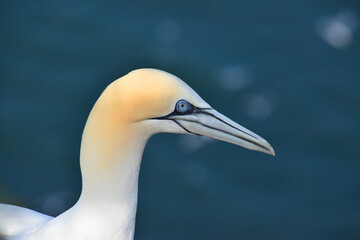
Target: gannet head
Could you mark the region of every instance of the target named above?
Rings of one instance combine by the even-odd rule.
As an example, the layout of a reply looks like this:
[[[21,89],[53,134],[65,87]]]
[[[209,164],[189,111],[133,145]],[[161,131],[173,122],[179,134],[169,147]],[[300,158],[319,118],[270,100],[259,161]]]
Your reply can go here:
[[[154,134],[162,132],[201,135],[235,144],[249,149],[263,152],[274,155],[274,150],[267,141],[221,114],[216,111],[207,103],[193,90],[180,79],[173,75],[160,70],[150,69],[139,69],[133,71],[109,85],[100,98],[96,105],[100,105],[111,113],[111,118],[110,125],[116,124],[129,126],[142,134],[150,136]]]

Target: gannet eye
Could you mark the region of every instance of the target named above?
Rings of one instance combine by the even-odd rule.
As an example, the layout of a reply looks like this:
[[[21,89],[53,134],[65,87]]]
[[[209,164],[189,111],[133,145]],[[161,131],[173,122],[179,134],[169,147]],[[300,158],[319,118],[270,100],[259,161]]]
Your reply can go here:
[[[190,106],[190,105],[187,101],[183,100],[179,100],[176,104],[176,109],[178,112],[183,113],[189,110]]]

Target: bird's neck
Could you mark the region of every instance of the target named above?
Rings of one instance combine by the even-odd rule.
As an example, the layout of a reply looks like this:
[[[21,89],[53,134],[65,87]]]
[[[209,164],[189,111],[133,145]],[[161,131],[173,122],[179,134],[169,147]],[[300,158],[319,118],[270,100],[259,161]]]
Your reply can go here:
[[[92,232],[92,228],[96,227],[96,231],[101,235],[101,239],[133,239],[135,224],[135,218],[137,205],[138,179],[142,155],[144,148],[149,137],[142,133],[133,125],[124,123],[114,122],[109,117],[102,115],[95,118],[90,115],[83,134],[80,160],[82,175],[82,183],[83,183],[81,196],[74,208],[76,211],[76,215],[83,219],[82,226]]]

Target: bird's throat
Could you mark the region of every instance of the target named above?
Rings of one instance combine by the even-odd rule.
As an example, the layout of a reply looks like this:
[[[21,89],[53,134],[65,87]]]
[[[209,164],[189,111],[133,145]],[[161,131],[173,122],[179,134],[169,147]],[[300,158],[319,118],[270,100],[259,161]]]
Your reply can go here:
[[[78,216],[86,216],[89,227],[99,221],[102,226],[107,226],[107,228],[102,229],[104,236],[108,236],[112,240],[115,235],[120,239],[132,239],[135,227],[135,219],[137,204],[138,180],[141,161],[144,148],[148,139],[146,135],[139,133],[138,129],[129,124],[124,124],[112,125],[112,122],[100,121],[104,119],[93,119],[89,118],[83,134],[80,159],[83,185],[80,199],[74,208],[81,212]]]

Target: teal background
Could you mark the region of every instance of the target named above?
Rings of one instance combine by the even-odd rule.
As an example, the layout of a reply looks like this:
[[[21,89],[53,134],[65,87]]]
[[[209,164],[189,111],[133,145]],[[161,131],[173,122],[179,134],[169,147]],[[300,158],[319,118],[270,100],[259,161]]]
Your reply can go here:
[[[151,67],[171,72],[184,80],[210,104],[219,111],[268,140],[276,151],[276,158],[225,143],[196,137],[164,134],[154,136],[146,147],[140,175],[139,196],[135,239],[360,239],[360,82],[359,1],[344,0],[200,1],[34,1],[1,1],[0,9],[0,201],[27,207],[52,215],[57,215],[73,205],[80,195],[81,181],[78,155],[82,130],[91,107],[103,90],[110,82],[136,68]]]

